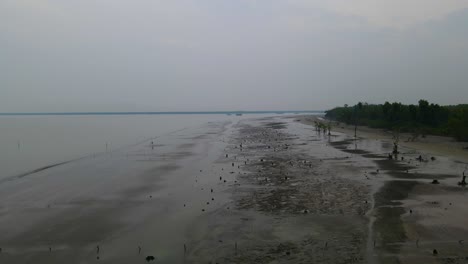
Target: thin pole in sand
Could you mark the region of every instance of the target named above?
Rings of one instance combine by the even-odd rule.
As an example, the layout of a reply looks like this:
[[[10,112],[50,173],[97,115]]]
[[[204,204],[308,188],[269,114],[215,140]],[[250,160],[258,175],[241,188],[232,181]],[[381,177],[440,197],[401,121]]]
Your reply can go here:
[[[17,141],[17,147],[19,151],[20,149],[20,140]]]
[[[237,248],[238,250],[237,242],[235,242],[235,255],[237,255]]]
[[[184,255],[186,255],[187,248],[185,242],[184,245]]]
[[[138,254],[141,254],[141,250],[142,250],[141,246],[138,246]]]
[[[105,144],[106,148],[106,152],[108,152],[108,143],[106,142]]]

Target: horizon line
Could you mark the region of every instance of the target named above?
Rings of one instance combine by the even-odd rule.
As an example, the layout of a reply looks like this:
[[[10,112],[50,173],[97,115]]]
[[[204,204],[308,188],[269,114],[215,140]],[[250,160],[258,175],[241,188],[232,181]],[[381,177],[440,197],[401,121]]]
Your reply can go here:
[[[269,110],[267,111],[134,111],[136,112],[128,111],[110,111],[76,112],[0,112],[0,116],[30,115],[151,115],[174,114],[267,114],[272,113],[276,114],[293,113],[325,113],[325,110]]]

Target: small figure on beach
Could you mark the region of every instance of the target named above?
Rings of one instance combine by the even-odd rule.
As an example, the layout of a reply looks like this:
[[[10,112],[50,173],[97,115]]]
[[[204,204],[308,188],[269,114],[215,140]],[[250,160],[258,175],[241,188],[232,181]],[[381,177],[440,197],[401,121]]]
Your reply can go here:
[[[467,182],[466,184],[466,180],[465,171],[467,170],[463,171],[462,176],[462,181],[457,183],[459,184],[458,185],[462,186],[466,186]]]
[[[430,183],[433,184],[439,184],[439,181],[436,179],[435,179]]]
[[[459,184],[458,185],[462,186],[466,186],[467,182],[466,184],[466,177],[464,174],[462,177],[462,181],[457,183]]]
[[[393,151],[392,152],[395,156],[399,154],[398,149],[398,143],[396,142],[394,142]]]

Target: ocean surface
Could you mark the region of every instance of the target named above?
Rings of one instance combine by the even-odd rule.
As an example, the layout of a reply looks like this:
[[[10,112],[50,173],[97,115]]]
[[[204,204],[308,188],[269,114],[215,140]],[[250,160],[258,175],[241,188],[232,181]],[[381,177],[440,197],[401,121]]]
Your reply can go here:
[[[197,113],[47,113],[13,114],[0,114],[0,179],[7,177],[21,175],[51,165],[102,153],[110,152],[119,148],[143,142],[149,140],[154,140],[157,145],[157,137],[162,135],[211,122],[248,118],[277,115],[273,112],[242,112],[243,116],[239,116],[234,113],[219,112],[213,113],[199,112]]]

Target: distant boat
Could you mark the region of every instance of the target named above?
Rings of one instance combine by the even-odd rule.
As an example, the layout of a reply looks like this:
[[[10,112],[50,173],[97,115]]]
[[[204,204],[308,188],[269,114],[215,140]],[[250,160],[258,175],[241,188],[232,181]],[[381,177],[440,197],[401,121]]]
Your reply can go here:
[[[236,113],[236,116],[242,116],[242,113]]]

